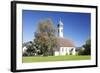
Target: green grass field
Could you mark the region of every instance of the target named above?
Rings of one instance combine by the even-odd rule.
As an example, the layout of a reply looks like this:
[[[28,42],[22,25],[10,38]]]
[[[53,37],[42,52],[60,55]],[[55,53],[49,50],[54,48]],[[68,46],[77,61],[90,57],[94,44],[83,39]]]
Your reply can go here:
[[[23,57],[22,59],[23,63],[27,63],[36,62],[43,62],[56,61],[68,61],[73,60],[71,61],[76,60],[87,60],[91,59],[91,56],[75,56],[69,55],[71,56],[48,56],[42,57],[44,56],[38,57],[31,57],[33,56],[29,57]]]

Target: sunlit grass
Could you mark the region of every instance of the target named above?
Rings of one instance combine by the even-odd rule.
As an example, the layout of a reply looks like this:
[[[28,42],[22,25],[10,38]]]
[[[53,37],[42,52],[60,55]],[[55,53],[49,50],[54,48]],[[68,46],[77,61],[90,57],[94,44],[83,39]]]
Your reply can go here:
[[[35,56],[27,57],[23,57],[22,59],[23,63],[27,63],[36,62],[42,62],[55,61],[69,61],[73,60],[71,61],[78,60],[87,60],[91,59],[91,56],[86,56],[88,55],[82,56],[76,56],[70,55],[68,56],[43,56],[33,57]]]

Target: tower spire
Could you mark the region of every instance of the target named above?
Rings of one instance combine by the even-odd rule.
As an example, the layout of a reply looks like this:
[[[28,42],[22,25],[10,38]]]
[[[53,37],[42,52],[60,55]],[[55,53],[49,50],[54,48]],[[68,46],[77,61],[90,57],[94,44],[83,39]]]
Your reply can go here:
[[[63,24],[61,20],[61,18],[59,19],[58,28],[58,37],[63,37]]]
[[[60,16],[60,20],[61,22],[61,18]]]

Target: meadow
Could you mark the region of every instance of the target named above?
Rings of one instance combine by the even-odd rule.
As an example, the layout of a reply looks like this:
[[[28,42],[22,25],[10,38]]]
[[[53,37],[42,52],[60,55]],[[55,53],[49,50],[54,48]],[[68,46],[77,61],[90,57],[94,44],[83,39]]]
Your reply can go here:
[[[75,56],[71,55],[67,56],[69,55],[65,56],[34,56],[26,57],[22,57],[22,62],[25,63],[38,62],[45,62],[58,61],[69,61],[82,60],[87,60],[91,59],[91,56],[87,55],[83,55],[85,56],[81,55],[81,56],[77,55]]]

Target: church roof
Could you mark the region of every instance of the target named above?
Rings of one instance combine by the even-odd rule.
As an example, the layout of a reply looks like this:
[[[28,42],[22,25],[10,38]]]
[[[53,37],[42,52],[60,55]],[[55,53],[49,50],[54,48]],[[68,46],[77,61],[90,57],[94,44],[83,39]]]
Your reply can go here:
[[[58,38],[57,42],[58,40],[58,45],[61,47],[75,47],[75,46],[72,40],[64,38]]]
[[[72,40],[64,38],[58,38],[57,40],[58,46],[57,44],[57,48],[54,49],[58,51],[59,51],[60,47],[75,47],[74,42]]]

